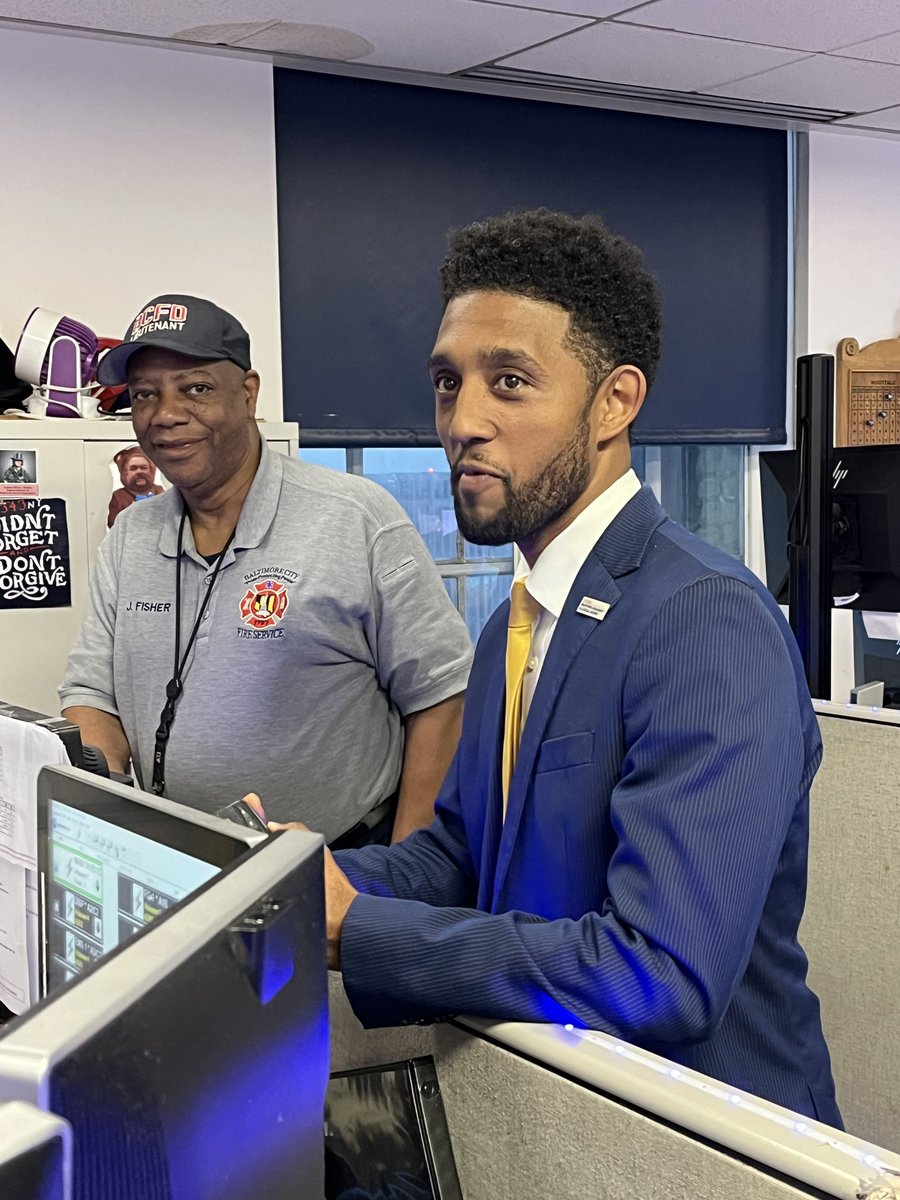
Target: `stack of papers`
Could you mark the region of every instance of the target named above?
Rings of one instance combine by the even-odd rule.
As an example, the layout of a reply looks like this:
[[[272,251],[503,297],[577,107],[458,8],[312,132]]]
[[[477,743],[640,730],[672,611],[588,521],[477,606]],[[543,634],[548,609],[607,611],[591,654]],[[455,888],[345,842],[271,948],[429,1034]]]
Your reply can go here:
[[[37,778],[42,766],[68,763],[66,752],[58,735],[39,725],[0,715],[0,1000],[14,1013],[21,1013],[38,997],[37,871]]]

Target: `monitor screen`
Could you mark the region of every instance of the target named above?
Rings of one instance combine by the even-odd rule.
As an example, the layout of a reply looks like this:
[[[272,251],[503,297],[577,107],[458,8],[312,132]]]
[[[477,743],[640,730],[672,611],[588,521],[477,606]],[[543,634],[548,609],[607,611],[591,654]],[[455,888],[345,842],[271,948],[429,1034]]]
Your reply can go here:
[[[49,801],[50,871],[46,879],[47,945],[47,988],[66,981],[125,940],[220,871],[218,867],[66,804]]]
[[[38,778],[38,906],[40,989],[42,995],[76,976],[206,882],[267,835],[72,767],[44,767]]]

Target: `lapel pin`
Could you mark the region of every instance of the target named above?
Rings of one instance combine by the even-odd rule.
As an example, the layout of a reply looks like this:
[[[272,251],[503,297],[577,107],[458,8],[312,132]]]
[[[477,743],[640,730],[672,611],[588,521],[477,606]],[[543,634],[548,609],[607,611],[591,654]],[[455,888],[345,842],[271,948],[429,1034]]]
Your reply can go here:
[[[576,610],[579,614],[587,616],[599,621],[602,621],[608,612],[611,606],[609,603],[592,598],[584,595]]]

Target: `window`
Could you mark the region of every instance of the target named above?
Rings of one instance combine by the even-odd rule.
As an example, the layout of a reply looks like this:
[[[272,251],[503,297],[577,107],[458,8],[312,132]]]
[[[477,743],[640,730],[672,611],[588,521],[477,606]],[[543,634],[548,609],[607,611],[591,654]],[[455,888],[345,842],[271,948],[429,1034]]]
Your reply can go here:
[[[476,546],[466,542],[457,530],[449,481],[449,470],[442,451],[436,448],[300,449],[301,458],[330,468],[367,476],[390,492],[409,513],[436,562],[450,597],[465,619],[474,641],[489,616],[508,594],[513,564],[513,546]],[[633,466],[639,478],[651,486],[670,516],[709,542],[740,559],[743,555],[743,482],[746,448],[738,445],[671,445],[633,448]]]
[[[744,505],[743,486],[746,457],[746,446],[732,445],[668,445],[660,447],[634,447],[632,456],[634,468],[640,479],[651,486],[669,516],[700,537],[741,560],[744,553]]]

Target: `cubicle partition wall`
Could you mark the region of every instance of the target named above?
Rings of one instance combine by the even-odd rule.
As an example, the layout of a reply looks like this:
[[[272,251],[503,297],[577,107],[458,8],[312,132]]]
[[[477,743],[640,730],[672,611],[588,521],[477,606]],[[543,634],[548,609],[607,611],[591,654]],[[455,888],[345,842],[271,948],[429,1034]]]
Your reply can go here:
[[[839,1103],[848,1131],[900,1152],[900,893],[900,712],[816,701],[825,754],[811,794],[809,889],[800,938],[810,960],[810,983],[821,999],[824,1030],[831,1052]]]
[[[900,1195],[900,1157],[732,1089],[600,1035],[557,1027],[464,1020],[456,1022],[365,1032],[349,1008],[338,977],[332,975],[330,992],[333,1072],[433,1054],[461,1185],[466,1200],[515,1200],[538,1195],[544,1200],[569,1200],[576,1195],[618,1200],[639,1196],[644,1200],[786,1200],[796,1197],[834,1197],[847,1200],[893,1200]]]

